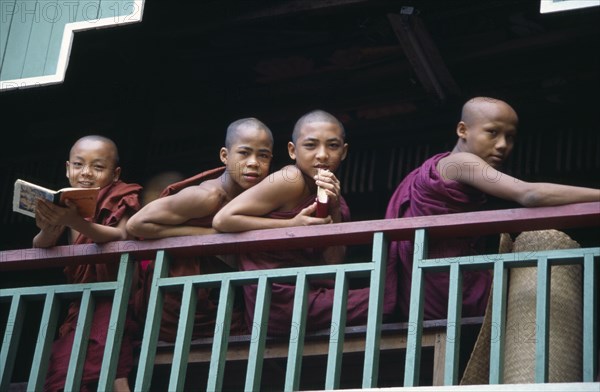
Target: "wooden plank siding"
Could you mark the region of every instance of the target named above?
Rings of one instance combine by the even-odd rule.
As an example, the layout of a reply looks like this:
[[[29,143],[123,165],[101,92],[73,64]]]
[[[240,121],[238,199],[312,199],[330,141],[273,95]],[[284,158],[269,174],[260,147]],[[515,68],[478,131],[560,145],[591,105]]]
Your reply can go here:
[[[84,0],[64,2],[52,2],[44,0],[16,0],[2,2],[0,13],[0,91],[5,90],[59,83],[64,80],[72,43],[74,32],[137,22],[141,22],[144,0]]]

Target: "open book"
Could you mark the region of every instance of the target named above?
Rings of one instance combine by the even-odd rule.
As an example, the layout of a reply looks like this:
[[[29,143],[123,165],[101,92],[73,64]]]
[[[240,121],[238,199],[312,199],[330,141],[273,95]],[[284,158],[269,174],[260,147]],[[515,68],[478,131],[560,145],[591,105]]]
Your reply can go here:
[[[58,205],[66,206],[65,201],[67,199],[76,204],[80,216],[86,218],[94,216],[98,195],[100,188],[65,188],[55,191],[18,179],[15,183],[14,187],[13,204],[13,211],[21,213],[28,216],[35,217],[35,209],[38,198],[46,199]]]

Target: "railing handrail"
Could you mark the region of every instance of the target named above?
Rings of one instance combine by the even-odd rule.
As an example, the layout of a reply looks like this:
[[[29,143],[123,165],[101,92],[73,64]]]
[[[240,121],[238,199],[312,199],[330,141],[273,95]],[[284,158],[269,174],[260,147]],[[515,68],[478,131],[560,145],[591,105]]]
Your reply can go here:
[[[177,257],[243,253],[247,252],[315,247],[344,244],[353,245],[370,243],[374,232],[383,232],[391,240],[412,240],[415,230],[426,227],[430,237],[451,237],[546,229],[562,229],[574,227],[600,226],[600,202],[591,202],[552,207],[520,208],[395,219],[385,219],[350,222],[326,225],[256,230],[239,233],[176,237],[155,240],[135,241],[116,241],[100,245],[96,244],[61,246],[46,249],[32,248],[0,251],[0,271],[37,269],[91,263],[117,262],[122,253],[128,252],[138,259],[154,258],[157,250],[164,250]]]

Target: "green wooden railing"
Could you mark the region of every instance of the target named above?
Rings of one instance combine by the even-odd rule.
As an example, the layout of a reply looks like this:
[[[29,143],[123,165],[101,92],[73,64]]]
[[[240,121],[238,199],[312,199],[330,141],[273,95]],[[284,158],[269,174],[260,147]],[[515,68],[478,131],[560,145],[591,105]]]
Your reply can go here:
[[[117,281],[96,283],[29,287],[25,288],[3,289],[0,293],[0,300],[11,300],[11,305],[6,324],[0,357],[0,391],[6,391],[9,385],[22,332],[24,328],[23,322],[28,302],[42,300],[44,304],[35,351],[32,361],[27,390],[43,390],[50,357],[50,350],[56,333],[60,308],[60,298],[66,299],[76,297],[81,297],[80,311],[65,386],[66,391],[78,390],[81,380],[94,308],[94,299],[100,296],[113,295],[113,305],[109,325],[106,348],[103,359],[98,388],[102,390],[111,390],[115,378],[128,301],[132,280],[132,265],[127,254],[122,254]]]
[[[600,203],[584,203],[561,207],[492,211],[406,219],[380,220],[307,227],[253,231],[244,233],[172,238],[152,241],[124,241],[105,244],[56,247],[49,249],[22,249],[0,252],[0,271],[17,271],[87,263],[120,263],[118,281],[79,285],[60,285],[1,289],[0,301],[11,303],[8,314],[0,316],[4,334],[0,358],[0,390],[6,390],[10,383],[17,351],[22,340],[27,339],[21,333],[27,305],[29,301],[44,301],[43,314],[27,389],[41,390],[48,365],[49,350],[58,324],[59,300],[80,297],[83,302],[67,378],[68,389],[78,389],[95,298],[101,295],[112,295],[115,306],[111,314],[109,339],[103,362],[100,388],[111,389],[123,330],[124,316],[131,285],[132,266],[131,259],[156,258],[156,267],[135,385],[135,390],[150,390],[164,291],[177,289],[183,292],[182,308],[168,389],[182,390],[185,380],[195,302],[194,289],[200,287],[220,287],[220,299],[216,325],[230,325],[233,302],[233,289],[238,285],[257,284],[258,292],[253,326],[265,326],[269,316],[270,284],[274,282],[295,282],[297,288],[294,302],[293,325],[298,326],[289,344],[285,390],[296,390],[299,386],[306,320],[306,293],[309,279],[326,277],[335,279],[335,304],[331,321],[337,325],[330,336],[325,389],[339,388],[344,336],[346,298],[349,277],[370,276],[370,312],[368,318],[362,386],[368,388],[378,386],[379,346],[387,240],[415,240],[417,244],[426,245],[426,237],[452,237],[555,228],[600,226]],[[431,269],[449,269],[451,278],[448,325],[458,325],[460,321],[460,270],[469,262],[469,268],[494,269],[493,322],[503,327],[507,268],[517,267],[515,262],[522,259],[518,266],[538,265],[538,320],[542,320],[536,358],[536,382],[547,383],[547,356],[548,314],[549,266],[558,263],[581,263],[584,268],[584,382],[592,382],[597,366],[597,283],[593,278],[600,254],[600,248],[536,252],[534,259],[530,253],[427,260],[426,246],[416,246],[424,251],[415,255],[409,325],[417,325],[416,332],[408,334],[404,386],[418,385],[420,342],[422,326],[422,275]],[[349,244],[373,244],[372,261],[358,263],[171,278],[166,276],[168,260],[172,258]],[[250,344],[245,385],[246,390],[260,389],[267,328],[255,328]],[[218,390],[222,386],[229,335],[227,328],[216,328],[207,384],[207,390]],[[458,331],[446,350],[445,385],[457,383],[457,355],[460,337]],[[501,383],[503,342],[492,341],[490,384]]]
[[[536,320],[537,327],[536,340],[536,350],[535,383],[548,383],[548,352],[549,328],[550,266],[561,264],[582,264],[584,284],[583,295],[583,382],[594,382],[597,360],[598,338],[596,334],[597,317],[596,313],[598,284],[594,279],[600,253],[600,247],[561,250],[526,252],[446,258],[427,259],[427,236],[425,228],[416,231],[414,246],[415,250],[412,280],[409,325],[423,326],[423,274],[428,272],[450,271],[449,298],[447,324],[455,327],[451,338],[447,340],[444,385],[454,385],[458,383],[458,356],[460,344],[461,296],[461,269],[494,269],[492,323],[500,334],[491,340],[491,350],[489,384],[502,384],[506,319],[506,297],[508,274],[507,268],[537,267]],[[420,329],[415,333],[408,336],[404,386],[418,386],[420,350]]]
[[[299,386],[301,365],[306,324],[308,284],[310,279],[335,278],[335,290],[325,388],[334,389],[339,387],[346,315],[348,283],[349,278],[370,276],[371,293],[370,297],[363,380],[363,387],[374,387],[377,379],[379,346],[385,267],[387,256],[387,246],[382,233],[376,233],[373,245],[373,262],[253,271],[171,278],[166,277],[166,254],[162,250],[158,254],[149,305],[135,386],[135,390],[149,390],[153,369],[162,308],[162,296],[165,290],[178,286],[183,288],[182,304],[168,390],[182,390],[184,386],[188,352],[190,345],[195,308],[196,291],[198,287],[220,287],[220,299],[207,386],[207,390],[221,390],[222,386],[233,303],[233,286],[245,284],[257,284],[258,288],[246,377],[245,390],[260,390],[263,360],[265,348],[272,282],[295,283],[296,287],[289,346],[285,385],[285,390],[297,390]]]

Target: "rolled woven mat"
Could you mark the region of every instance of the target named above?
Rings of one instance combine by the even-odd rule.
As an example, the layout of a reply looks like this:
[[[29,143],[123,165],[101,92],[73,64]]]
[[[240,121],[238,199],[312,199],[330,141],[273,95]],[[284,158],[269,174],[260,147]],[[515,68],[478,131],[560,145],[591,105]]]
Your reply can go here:
[[[551,267],[549,339],[549,382],[566,382],[581,381],[582,375],[581,355],[582,351],[582,277],[580,264]],[[537,268],[511,268],[509,281],[506,320],[506,334],[504,372],[504,383],[533,383],[535,378],[536,306]],[[489,380],[489,355],[491,312],[491,301],[489,301],[482,328],[463,378],[460,384],[487,384]],[[564,233],[554,230],[525,232],[518,236],[513,245],[513,252],[520,252],[559,249],[578,248],[579,244]]]
[[[462,377],[460,385],[475,385],[488,384],[489,380],[490,346],[491,335],[492,301],[491,302],[493,288],[491,288],[483,320],[481,329]],[[512,253],[513,241],[508,233],[502,233],[500,237],[499,249],[499,253]]]

